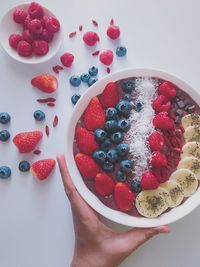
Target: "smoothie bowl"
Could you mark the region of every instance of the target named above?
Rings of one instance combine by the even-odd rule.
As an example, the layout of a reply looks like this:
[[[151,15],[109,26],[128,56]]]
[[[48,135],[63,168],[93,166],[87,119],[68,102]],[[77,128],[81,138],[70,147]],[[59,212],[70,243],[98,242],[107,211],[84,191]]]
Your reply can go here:
[[[174,222],[188,214],[200,204],[200,191],[199,187],[200,171],[200,97],[197,92],[184,82],[169,74],[155,70],[141,69],[130,69],[111,74],[95,84],[84,94],[75,107],[70,120],[67,135],[67,164],[76,188],[88,204],[95,210],[107,218],[123,225],[139,227],[153,227]]]

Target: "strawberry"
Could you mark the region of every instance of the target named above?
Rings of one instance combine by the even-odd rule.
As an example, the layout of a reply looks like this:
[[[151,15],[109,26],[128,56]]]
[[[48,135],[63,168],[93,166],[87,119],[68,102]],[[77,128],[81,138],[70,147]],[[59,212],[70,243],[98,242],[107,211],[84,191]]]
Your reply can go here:
[[[31,80],[31,84],[35,87],[42,91],[46,93],[52,93],[56,91],[58,87],[58,81],[56,77],[52,75],[48,74],[42,74],[35,77]]]
[[[105,113],[99,100],[97,97],[93,97],[87,107],[84,113],[83,118],[84,123],[87,130],[93,131],[97,129],[98,128],[104,128],[105,122]]]
[[[119,182],[115,185],[114,192],[114,199],[117,206],[121,211],[128,211],[132,209],[133,205],[134,202],[136,197],[135,193],[131,191],[130,187],[127,184]]]
[[[153,132],[148,138],[148,140],[147,138],[151,151],[156,151],[156,150],[158,151],[162,149],[165,143],[164,144],[164,139],[162,135],[161,134],[157,132]]]
[[[102,93],[100,96],[100,101],[102,105],[105,109],[109,107],[115,107],[120,98],[119,91],[118,91],[116,83],[112,82],[111,82],[107,84]]]
[[[157,189],[159,185],[159,184],[154,174],[150,172],[147,172],[143,174],[141,180],[141,186],[142,190],[150,190]]]
[[[78,127],[77,129],[76,127],[75,136],[77,145],[80,152],[86,154],[90,155],[91,154],[95,151],[98,150],[99,146],[95,139],[94,134],[86,129],[82,127]]]
[[[107,196],[111,194],[112,194],[112,193],[114,189],[114,182],[112,178],[105,173],[98,173],[95,178],[95,186],[96,192],[102,196]]]
[[[18,148],[20,153],[29,153],[33,151],[37,145],[38,143],[41,139],[43,135],[41,131],[34,131],[30,132],[23,132],[18,134],[13,138],[13,142]]]
[[[167,165],[167,159],[165,155],[166,154],[164,154],[159,151],[154,151],[156,152],[153,152],[151,159],[151,163],[152,167],[159,168],[166,167]]]
[[[168,130],[174,128],[174,120],[169,117],[167,112],[161,112],[157,114],[153,119],[153,124],[155,127],[156,128],[163,130]]]
[[[166,96],[162,95],[158,95],[154,101],[153,101],[152,105],[153,109],[157,112],[161,112],[163,111],[167,112],[170,108],[171,107],[171,103]]]
[[[43,180],[47,178],[50,174],[54,168],[56,163],[57,162],[53,159],[49,158],[48,159],[40,160],[33,163],[30,170],[33,176],[34,176],[40,180]]]
[[[173,99],[176,95],[176,89],[174,84],[168,81],[164,81],[166,82],[161,83],[158,90],[159,94],[162,95],[166,96],[169,100]]]
[[[81,153],[77,153],[79,154],[76,154],[75,159],[77,166],[81,174],[85,180],[94,180],[97,174],[98,172],[99,174],[100,169],[99,165],[94,161],[92,157]]]
[[[160,169],[158,168],[154,168],[152,169],[152,173],[154,174],[156,178],[159,183],[160,184],[166,182],[169,178],[170,173],[169,172],[168,168],[164,167]]]

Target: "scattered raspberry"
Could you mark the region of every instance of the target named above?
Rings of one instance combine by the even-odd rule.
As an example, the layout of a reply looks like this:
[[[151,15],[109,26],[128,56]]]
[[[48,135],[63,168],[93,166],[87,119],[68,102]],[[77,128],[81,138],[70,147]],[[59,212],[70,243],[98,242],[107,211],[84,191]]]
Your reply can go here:
[[[29,5],[28,12],[29,14],[31,19],[41,19],[43,16],[43,7],[39,4],[35,2],[33,2]]]
[[[161,112],[163,111],[168,112],[171,106],[171,103],[168,98],[163,95],[158,95],[154,101],[153,101],[152,105],[153,109],[157,112]]]
[[[65,67],[71,67],[74,60],[74,55],[70,53],[67,53],[63,54],[60,58],[60,59],[62,63]]]
[[[154,151],[156,152],[153,152],[151,159],[151,164],[153,168],[159,168],[166,167],[167,165],[167,159],[165,155],[166,154],[164,154],[159,151]]]
[[[113,24],[110,24],[107,29],[107,36],[113,40],[117,39],[120,35],[120,28],[117,26]]]
[[[28,15],[26,11],[22,9],[16,9],[13,14],[13,19],[15,22],[19,24],[23,24],[27,16]]]
[[[76,36],[76,31],[69,33],[69,38],[74,38],[72,37]]]
[[[83,41],[89,46],[94,46],[99,40],[100,42],[100,39],[97,33],[95,32],[89,31],[91,32],[86,32],[83,36]]]
[[[132,192],[128,185],[124,183],[119,182],[115,185],[114,194],[114,199],[117,206],[121,211],[128,211],[132,209],[134,201],[135,201],[136,196],[134,192]]]
[[[48,43],[50,43],[53,39],[54,36],[52,32],[48,31],[47,29],[43,29],[41,34],[40,37],[40,38]]]
[[[47,42],[43,40],[35,40],[32,45],[33,53],[34,53],[39,56],[42,56],[48,53],[49,49],[49,46]]]
[[[31,44],[35,39],[35,36],[31,33],[30,32],[28,29],[26,30],[24,30],[22,34],[23,38],[23,40]]]
[[[11,34],[9,38],[9,43],[12,48],[17,49],[18,43],[23,39],[21,35],[17,34]]]
[[[168,169],[169,168],[163,167],[161,169],[159,168],[154,168],[152,169],[152,173],[154,174],[156,178],[159,183],[160,184],[165,182],[169,179],[170,173]]]
[[[113,61],[113,52],[111,50],[107,50],[102,52],[101,51],[99,58],[100,62],[107,66],[111,65]]]
[[[119,92],[116,83],[112,82],[111,82],[107,84],[99,98],[102,106],[104,108],[115,107],[120,98]]]
[[[155,127],[156,128],[163,130],[168,130],[173,128],[174,126],[174,121],[170,118],[169,117],[167,112],[161,112],[156,115],[155,116],[153,119],[153,124]]]
[[[142,190],[150,190],[157,189],[159,185],[159,184],[156,178],[153,173],[149,172],[147,172],[143,174],[141,180],[141,186]]]
[[[107,196],[111,194],[112,194],[112,193],[114,189],[114,182],[112,178],[105,173],[98,173],[95,178],[95,186],[96,192],[102,196]]]
[[[153,132],[148,138],[149,145],[151,150],[154,151],[158,151],[162,149],[165,143],[164,144],[164,139],[162,135],[161,134],[157,132]]]
[[[46,27],[50,32],[54,33],[59,31],[60,29],[60,23],[58,19],[54,17],[51,17],[47,19],[46,23]]]
[[[27,42],[23,40],[22,40],[18,43],[17,50],[19,55],[23,57],[30,57],[32,54],[32,49],[31,45]]]
[[[158,92],[159,92],[159,94],[166,96],[169,100],[173,99],[176,95],[176,89],[174,84],[168,81],[163,82],[162,84],[160,84]]]
[[[38,34],[38,35],[41,34],[43,29],[41,21],[37,19],[33,19],[35,20],[31,20],[28,24],[28,28],[31,33]]]

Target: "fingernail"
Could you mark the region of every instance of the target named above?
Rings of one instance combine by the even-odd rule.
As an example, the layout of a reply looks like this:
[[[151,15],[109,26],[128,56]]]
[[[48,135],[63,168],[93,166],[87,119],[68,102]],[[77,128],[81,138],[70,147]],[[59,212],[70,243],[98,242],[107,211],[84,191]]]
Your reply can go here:
[[[170,229],[168,225],[166,225],[162,226],[156,227],[159,231],[161,233],[169,233],[170,231]]]

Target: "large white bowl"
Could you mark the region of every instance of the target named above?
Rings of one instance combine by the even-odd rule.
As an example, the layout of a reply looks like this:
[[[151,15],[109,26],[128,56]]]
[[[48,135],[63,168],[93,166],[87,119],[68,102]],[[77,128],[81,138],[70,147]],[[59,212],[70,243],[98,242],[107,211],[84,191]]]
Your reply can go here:
[[[63,39],[63,35],[62,26],[60,29],[55,35],[52,42],[50,43],[49,44],[49,50],[47,54],[43,56],[39,56],[23,57],[19,55],[18,54],[16,50],[11,47],[10,47],[8,39],[9,39],[10,34],[17,33],[21,34],[22,32],[22,25],[15,23],[13,19],[13,13],[16,8],[21,8],[27,11],[30,3],[26,3],[24,4],[18,5],[10,9],[2,18],[0,22],[0,43],[4,49],[7,53],[9,55],[14,59],[20,62],[28,64],[37,64],[45,62],[49,60],[54,56],[55,56],[59,49],[60,49]],[[44,15],[48,16],[52,16],[56,17],[51,11],[44,7],[43,6],[44,11]]]
[[[77,189],[81,195],[90,206],[99,213],[105,217],[115,222],[125,225],[133,227],[154,227],[163,225],[171,223],[176,221],[182,218],[188,214],[197,207],[200,203],[200,186],[197,191],[181,205],[163,214],[157,218],[134,217],[122,212],[114,210],[104,205],[87,187],[84,183],[82,178],[76,165],[73,154],[73,145],[75,128],[78,120],[83,113],[89,102],[91,98],[101,93],[108,82],[114,82],[118,80],[130,77],[147,76],[153,77],[157,77],[162,79],[171,81],[179,87],[186,92],[200,105],[200,95],[196,91],[183,81],[176,77],[170,74],[163,72],[155,70],[147,69],[129,69],[110,74],[89,88],[85,94],[83,95],[74,108],[69,124],[67,132],[67,149],[66,153],[67,165],[69,169],[70,174]]]

